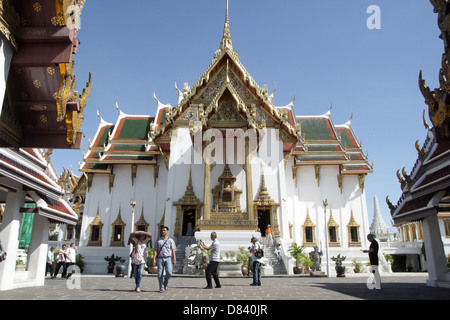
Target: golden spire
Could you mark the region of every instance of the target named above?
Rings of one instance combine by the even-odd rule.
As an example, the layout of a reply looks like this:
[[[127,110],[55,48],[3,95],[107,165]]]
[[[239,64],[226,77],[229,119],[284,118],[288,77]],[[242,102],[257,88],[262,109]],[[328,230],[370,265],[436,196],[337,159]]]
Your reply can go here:
[[[233,50],[231,37],[230,33],[229,16],[229,10],[228,12],[229,5],[229,1],[227,0],[226,3],[226,12],[224,28],[223,35],[221,42],[220,50],[221,49],[226,49]]]

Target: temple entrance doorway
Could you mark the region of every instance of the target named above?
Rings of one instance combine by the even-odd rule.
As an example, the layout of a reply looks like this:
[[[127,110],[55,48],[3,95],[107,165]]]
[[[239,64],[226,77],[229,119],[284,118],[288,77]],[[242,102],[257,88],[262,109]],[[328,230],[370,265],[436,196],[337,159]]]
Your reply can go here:
[[[259,207],[257,212],[258,214],[258,227],[261,233],[261,237],[265,237],[265,233],[267,226],[267,225],[271,224],[271,211],[268,207],[267,209],[263,208],[259,209]]]
[[[193,236],[195,231],[196,221],[196,208],[194,207],[183,207],[182,212],[182,236]]]

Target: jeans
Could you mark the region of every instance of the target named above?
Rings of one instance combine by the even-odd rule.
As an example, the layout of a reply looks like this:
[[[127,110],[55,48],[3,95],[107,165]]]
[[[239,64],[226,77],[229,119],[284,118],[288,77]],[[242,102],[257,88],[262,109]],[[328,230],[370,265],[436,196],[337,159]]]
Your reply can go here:
[[[132,264],[133,275],[135,279],[136,288],[140,288],[140,286],[144,269],[145,263],[140,263],[142,264]]]
[[[166,287],[167,287],[169,280],[172,274],[172,262],[171,257],[166,257],[157,259],[158,275],[159,286],[161,291]],[[164,268],[165,270],[165,278],[164,275]]]
[[[259,262],[255,261],[253,263],[253,285],[261,285],[261,265],[263,265]]]

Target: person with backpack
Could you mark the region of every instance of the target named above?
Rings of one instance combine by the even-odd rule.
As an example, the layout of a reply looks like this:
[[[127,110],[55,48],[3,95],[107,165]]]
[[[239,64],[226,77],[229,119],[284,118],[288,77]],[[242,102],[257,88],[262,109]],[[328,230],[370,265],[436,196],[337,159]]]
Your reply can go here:
[[[263,250],[261,246],[256,237],[252,237],[251,240],[252,246],[248,248],[252,254],[252,263],[253,281],[252,286],[261,286],[261,268],[262,266],[261,259],[263,256]]]
[[[170,278],[172,274],[172,262],[171,258],[173,257],[173,265],[176,265],[176,256],[175,252],[176,246],[174,240],[168,237],[168,232],[169,228],[166,226],[161,226],[161,237],[157,241],[155,245],[156,250],[153,259],[153,266],[157,262],[158,272],[159,290],[159,294],[165,291],[163,290],[168,290],[168,283]],[[165,270],[165,276],[163,275]]]

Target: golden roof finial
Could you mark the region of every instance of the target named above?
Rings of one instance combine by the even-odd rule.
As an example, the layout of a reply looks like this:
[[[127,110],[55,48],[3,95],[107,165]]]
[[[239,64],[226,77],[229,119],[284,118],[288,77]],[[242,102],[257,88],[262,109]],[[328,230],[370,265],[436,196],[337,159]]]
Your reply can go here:
[[[220,49],[228,49],[233,50],[232,46],[232,42],[230,33],[229,16],[229,10],[228,12],[229,5],[229,1],[227,0],[226,3],[226,12],[224,28],[222,40],[221,39],[221,44]]]

